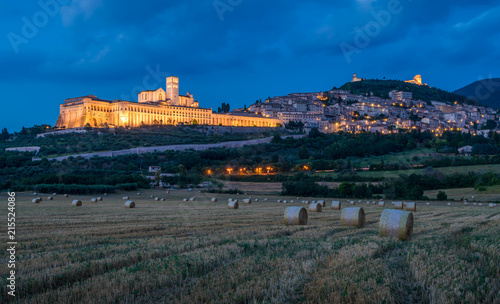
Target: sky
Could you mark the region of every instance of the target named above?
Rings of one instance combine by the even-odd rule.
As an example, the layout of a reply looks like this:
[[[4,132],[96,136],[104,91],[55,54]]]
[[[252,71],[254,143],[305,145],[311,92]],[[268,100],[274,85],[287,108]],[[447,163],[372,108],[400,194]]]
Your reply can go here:
[[[13,131],[37,124],[55,125],[59,112],[59,106],[67,98],[91,95],[110,100],[117,99],[137,101],[137,92],[146,89],[165,88],[165,77],[172,75],[180,77],[180,94],[191,92],[203,107],[216,109],[222,102],[230,103],[232,109],[252,104],[255,100],[297,92],[316,92],[329,90],[350,81],[353,73],[363,78],[379,78],[407,80],[418,74],[431,86],[453,91],[477,80],[500,76],[500,1],[361,0],[346,1],[242,0],[127,1],[109,0],[37,0],[17,2],[13,1],[4,2],[0,15],[0,88],[1,92],[0,127]]]

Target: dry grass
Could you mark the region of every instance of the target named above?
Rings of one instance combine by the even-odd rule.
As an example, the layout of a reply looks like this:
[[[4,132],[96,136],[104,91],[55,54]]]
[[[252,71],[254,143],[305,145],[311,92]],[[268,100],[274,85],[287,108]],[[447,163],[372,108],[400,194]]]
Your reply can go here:
[[[500,292],[500,245],[498,239],[500,232],[500,209],[459,204],[447,206],[445,202],[433,202],[431,206],[420,203],[418,212],[414,213],[414,234],[410,242],[378,237],[378,224],[383,208],[376,205],[363,206],[366,216],[366,226],[362,230],[340,226],[340,211],[327,208],[321,213],[310,213],[307,226],[287,226],[282,222],[285,207],[304,205],[296,201],[292,204],[277,204],[277,196],[269,196],[269,201],[260,200],[250,205],[243,205],[237,210],[227,210],[227,198],[241,199],[242,195],[220,195],[196,193],[197,202],[183,202],[182,198],[194,196],[184,191],[146,191],[140,196],[130,193],[108,195],[103,202],[72,208],[72,199],[90,201],[88,196],[57,197],[41,204],[32,204],[32,193],[17,195],[18,279],[18,295],[13,302],[22,303],[311,303],[495,303]],[[123,210],[123,195],[127,195],[138,204],[135,209]],[[6,225],[1,225],[1,242],[6,243]],[[0,265],[6,265],[6,250],[0,252]],[[0,303],[8,302],[4,283]],[[165,197],[165,202],[154,201],[149,194]],[[6,208],[1,208],[0,217],[6,218]],[[6,277],[6,267],[2,266],[0,276]],[[0,199],[6,203],[6,194],[1,194]],[[210,202],[215,195],[219,202]]]

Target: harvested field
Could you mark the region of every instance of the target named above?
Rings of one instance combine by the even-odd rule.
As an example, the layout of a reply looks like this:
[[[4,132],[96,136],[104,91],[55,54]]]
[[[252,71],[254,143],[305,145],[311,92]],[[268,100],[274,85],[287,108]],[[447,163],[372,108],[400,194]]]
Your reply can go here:
[[[294,197],[263,196],[251,195],[259,200],[230,211],[227,206],[228,198],[240,199],[244,196],[196,193],[196,201],[182,202],[183,198],[193,196],[193,192],[149,190],[139,196],[135,193],[108,194],[104,201],[75,208],[70,204],[74,198],[88,203],[92,197],[73,195],[69,198],[57,196],[40,204],[32,204],[33,193],[18,193],[16,210],[17,262],[17,298],[7,298],[7,287],[3,284],[0,302],[27,303],[329,303],[495,303],[500,292],[500,208],[488,208],[488,203],[481,206],[465,206],[461,203],[433,202],[430,207],[418,201],[418,212],[413,212],[414,224],[412,240],[404,242],[391,238],[378,236],[379,222],[383,207],[363,204],[367,225],[362,229],[340,226],[340,211],[324,208],[322,213],[309,212],[306,226],[286,226],[283,222],[284,210],[289,206],[305,206]],[[124,209],[123,195],[138,203],[134,209]],[[1,250],[0,263],[7,265],[7,251]],[[6,225],[1,226],[1,242],[6,243]],[[166,201],[153,201],[149,195],[165,197]],[[295,200],[288,204],[276,204],[277,199]],[[6,277],[6,267],[0,267],[2,277]],[[6,218],[7,209],[3,207],[0,216]],[[8,197],[3,192],[0,199],[6,202]],[[341,206],[350,206],[344,199]],[[219,202],[210,202],[215,196]]]

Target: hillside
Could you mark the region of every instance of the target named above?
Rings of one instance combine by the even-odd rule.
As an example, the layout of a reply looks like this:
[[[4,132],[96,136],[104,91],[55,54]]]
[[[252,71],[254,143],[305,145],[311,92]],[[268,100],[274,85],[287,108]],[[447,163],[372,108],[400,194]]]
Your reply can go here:
[[[349,82],[341,86],[339,89],[344,90],[348,90],[355,94],[360,94],[373,92],[374,95],[379,97],[389,99],[389,92],[393,90],[412,92],[414,99],[418,99],[426,101],[435,100],[444,102],[448,101],[453,102],[472,104],[476,102],[458,94],[445,91],[440,89],[427,86],[421,86],[398,80],[390,80],[369,79],[357,82]]]
[[[500,108],[500,78],[492,78],[474,82],[453,92],[460,95],[466,96],[470,99],[476,100],[480,103],[488,106],[494,108]]]

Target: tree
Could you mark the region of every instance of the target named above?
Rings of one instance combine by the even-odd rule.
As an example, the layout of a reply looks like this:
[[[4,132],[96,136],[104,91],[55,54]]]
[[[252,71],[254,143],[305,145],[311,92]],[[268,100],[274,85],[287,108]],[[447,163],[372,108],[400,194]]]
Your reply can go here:
[[[497,123],[493,120],[487,120],[486,126],[486,130],[487,129],[491,130],[496,128],[497,127]]]
[[[84,127],[85,130],[88,131],[92,130],[92,128],[90,124],[91,123],[86,123]]]
[[[198,121],[195,119],[194,119],[192,124],[194,125],[198,125]]]
[[[447,200],[447,194],[443,191],[439,191],[437,195],[437,200],[438,200],[442,201]]]
[[[280,136],[279,134],[275,134],[271,141],[271,143],[276,144],[278,144],[282,142],[283,140]]]
[[[345,182],[343,182],[339,185],[338,190],[344,197],[352,197],[352,196],[354,193],[356,187],[355,183]]]
[[[5,128],[3,128],[1,133],[0,137],[2,140],[6,140],[10,138],[10,135],[7,129]]]
[[[306,145],[302,145],[301,149],[298,151],[298,155],[299,159],[305,159],[309,158],[309,153],[306,147],[304,146]]]

